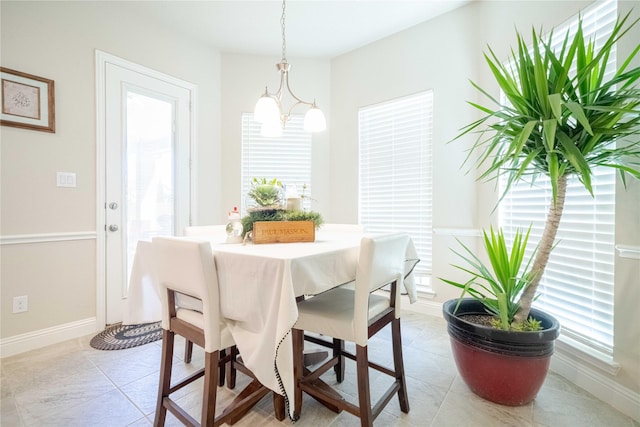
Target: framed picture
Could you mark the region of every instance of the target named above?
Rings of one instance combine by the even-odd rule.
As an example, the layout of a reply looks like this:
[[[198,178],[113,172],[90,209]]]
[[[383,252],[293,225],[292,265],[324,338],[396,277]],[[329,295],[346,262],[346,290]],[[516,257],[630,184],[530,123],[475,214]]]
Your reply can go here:
[[[2,102],[0,124],[2,125],[55,133],[55,122],[54,81],[25,73],[0,67],[1,81],[1,98]]]

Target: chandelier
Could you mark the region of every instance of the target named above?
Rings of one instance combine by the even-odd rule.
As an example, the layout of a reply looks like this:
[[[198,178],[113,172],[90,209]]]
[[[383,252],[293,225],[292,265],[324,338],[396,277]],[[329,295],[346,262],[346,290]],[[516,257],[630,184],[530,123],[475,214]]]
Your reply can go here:
[[[277,69],[280,74],[280,85],[276,93],[269,93],[268,88],[265,86],[265,91],[257,102],[254,111],[254,119],[261,124],[261,135],[265,137],[278,137],[282,135],[282,132],[294,109],[300,105],[305,105],[309,106],[304,118],[304,130],[307,132],[319,132],[326,129],[326,121],[323,113],[316,105],[315,100],[311,102],[304,101],[294,95],[289,85],[288,77],[291,65],[287,62],[286,55],[285,22],[285,1],[283,0],[282,5],[281,25],[282,31],[282,58],[280,63],[276,64]],[[285,89],[294,101],[293,105],[289,108],[284,107],[282,102]]]

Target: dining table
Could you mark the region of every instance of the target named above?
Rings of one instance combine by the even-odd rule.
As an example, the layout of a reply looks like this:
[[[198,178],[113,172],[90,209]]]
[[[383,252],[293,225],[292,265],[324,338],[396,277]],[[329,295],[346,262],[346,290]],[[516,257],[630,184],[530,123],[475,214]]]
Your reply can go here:
[[[294,405],[290,400],[294,395],[293,351],[290,331],[298,318],[297,300],[324,292],[335,287],[347,284],[355,280],[361,240],[365,233],[342,231],[325,232],[318,230],[314,242],[275,243],[271,244],[226,244],[226,235],[189,236],[184,238],[210,241],[217,271],[219,288],[221,313],[235,341],[244,363],[262,384],[284,397],[286,408],[291,418]],[[161,303],[159,287],[154,277],[151,242],[139,240],[131,269],[128,295],[125,301],[123,324],[137,324],[161,320]],[[419,260],[413,243],[410,239],[406,251],[404,287],[411,303],[417,301],[417,292],[412,272]]]

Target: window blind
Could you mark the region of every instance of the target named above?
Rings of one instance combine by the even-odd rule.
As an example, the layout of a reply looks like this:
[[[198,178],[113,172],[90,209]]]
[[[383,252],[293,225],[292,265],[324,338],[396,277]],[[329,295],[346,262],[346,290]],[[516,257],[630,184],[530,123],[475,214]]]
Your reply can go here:
[[[533,305],[553,314],[562,324],[562,334],[601,352],[611,355],[613,346],[615,219],[615,171],[611,168],[594,168],[593,184],[594,198],[588,193],[575,177],[569,180],[563,214],[556,240],[557,245],[552,252],[539,287],[540,296]],[[505,232],[512,239],[516,228],[525,229],[532,225],[529,254],[536,243],[540,241],[546,217],[551,201],[551,188],[548,177],[540,177],[533,186],[527,183],[518,183],[499,204],[499,221]],[[582,12],[584,39],[595,37],[596,43],[603,43],[612,31],[617,16],[616,1],[599,2]],[[562,38],[569,28],[574,35],[579,18],[575,18],[554,30],[553,48],[560,50]],[[608,79],[615,73],[615,50],[607,63]]]
[[[432,136],[433,91],[426,91],[421,93],[361,108],[359,114],[359,221],[371,233],[398,232],[405,232],[412,237],[421,261],[417,266],[415,272],[418,277],[430,275],[432,262]],[[427,281],[419,281],[426,285]]]
[[[254,177],[271,179],[277,178],[285,185],[296,185],[298,193],[302,194],[303,188],[306,184],[305,195],[311,195],[312,141],[311,134],[304,132],[303,115],[292,115],[285,128],[282,136],[278,138],[267,138],[260,135],[261,125],[253,120],[253,113],[242,113],[242,128],[241,181],[242,185],[241,194],[245,197],[251,187],[251,182]],[[311,203],[309,199],[303,199],[303,207],[311,210]],[[246,212],[246,197],[241,202],[243,212]]]

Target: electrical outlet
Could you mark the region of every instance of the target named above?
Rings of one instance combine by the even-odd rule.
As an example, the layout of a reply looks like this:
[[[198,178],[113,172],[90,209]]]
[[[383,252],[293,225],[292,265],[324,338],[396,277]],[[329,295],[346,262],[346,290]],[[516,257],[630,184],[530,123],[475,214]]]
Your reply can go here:
[[[23,296],[13,297],[13,313],[17,313],[24,312],[28,311],[28,296]]]

